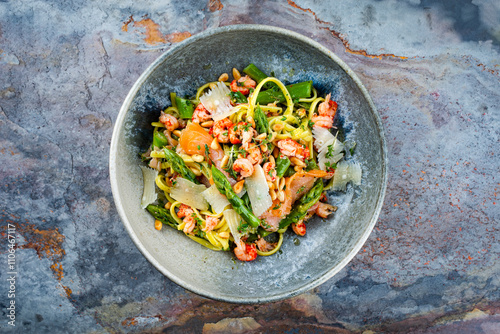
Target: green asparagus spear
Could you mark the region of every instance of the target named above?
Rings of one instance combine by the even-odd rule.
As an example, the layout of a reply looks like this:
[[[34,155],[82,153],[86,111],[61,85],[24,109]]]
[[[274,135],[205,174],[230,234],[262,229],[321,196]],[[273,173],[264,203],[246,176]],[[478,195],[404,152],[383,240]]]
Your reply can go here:
[[[258,83],[268,77],[269,76],[262,71],[258,68],[258,67],[251,63],[242,71],[253,79]],[[274,87],[277,88],[277,84],[270,82],[266,82],[268,83],[264,84],[263,89],[270,89]]]
[[[278,177],[281,178],[282,178],[287,170],[291,164],[291,162],[287,156],[280,154],[280,155],[276,161],[276,172]]]
[[[196,177],[192,170],[188,168],[182,159],[178,154],[171,150],[167,148],[164,148],[163,151],[165,155],[165,159],[171,164],[172,168],[184,178],[188,180],[197,184],[199,184],[199,182]]]
[[[259,134],[265,133],[269,134],[270,132],[270,128],[268,120],[266,116],[262,110],[259,105],[257,105],[254,111],[254,118],[256,125],[256,129]]]
[[[194,106],[192,102],[190,100],[181,98],[174,93],[170,93],[170,97],[171,101],[173,107],[177,108],[180,117],[184,119],[191,119],[193,115],[194,110]]]
[[[281,229],[285,228],[291,224],[299,221],[304,218],[307,213],[308,209],[312,207],[320,198],[323,191],[323,180],[319,177],[309,192],[304,195],[294,207],[290,213],[288,214],[286,218],[280,221],[279,228]]]
[[[163,148],[165,146],[169,144],[168,139],[163,133],[157,130],[155,130],[153,134],[153,146],[155,146],[159,148]]]
[[[285,86],[293,100],[301,98],[307,98],[311,96],[312,88],[312,81],[307,81]],[[262,105],[275,102],[281,103],[285,101],[285,98],[281,90],[270,89],[265,91],[259,92],[256,102]]]
[[[246,207],[244,201],[236,195],[225,175],[220,171],[212,164],[212,178],[217,188],[222,195],[225,195],[235,211],[249,224],[253,227],[258,227],[261,223],[259,219],[255,216],[251,210]]]
[[[150,205],[147,206],[147,209],[154,218],[162,222],[162,223],[177,229],[177,223],[173,217],[171,216],[170,211],[160,206],[150,204]]]

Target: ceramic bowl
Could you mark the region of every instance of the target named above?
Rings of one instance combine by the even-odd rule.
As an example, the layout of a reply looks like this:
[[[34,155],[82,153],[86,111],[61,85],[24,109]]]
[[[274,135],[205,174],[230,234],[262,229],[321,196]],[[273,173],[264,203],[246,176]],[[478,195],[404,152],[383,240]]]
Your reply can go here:
[[[116,208],[130,237],[146,258],[162,273],[175,283],[197,294],[217,300],[239,303],[259,303],[283,299],[308,291],[334,276],[358,253],[374,227],[382,205],[386,187],[387,173],[386,147],[380,118],[367,91],[352,70],[334,54],[316,42],[297,33],[274,27],[254,25],[238,25],[224,27],[203,32],[173,46],[150,65],[133,86],[125,100],[116,121],[110,147],[110,177]],[[339,106],[335,122],[344,130],[345,138],[358,143],[353,158],[361,164],[363,171],[362,184],[356,187],[349,186],[345,193],[329,192],[329,202],[338,206],[338,211],[327,220],[315,219],[309,222],[306,236],[299,239],[299,245],[293,232],[287,233],[281,251],[273,256],[259,257],[256,261],[244,263],[236,261],[232,252],[214,252],[190,240],[181,233],[165,226],[161,231],[155,230],[152,216],[140,207],[143,186],[139,154],[146,151],[152,137],[151,122],[157,120],[161,110],[170,105],[169,92],[192,96],[198,87],[207,82],[216,80],[224,72],[230,73],[233,67],[240,69],[253,62],[266,73],[273,73],[280,80],[289,83],[311,80],[322,96],[330,93]]]

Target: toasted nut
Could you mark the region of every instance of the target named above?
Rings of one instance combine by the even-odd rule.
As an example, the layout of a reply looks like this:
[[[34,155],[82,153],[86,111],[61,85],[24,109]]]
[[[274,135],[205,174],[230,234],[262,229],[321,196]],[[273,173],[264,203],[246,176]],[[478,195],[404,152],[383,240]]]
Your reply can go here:
[[[201,126],[207,128],[212,127],[214,122],[212,121],[207,121],[202,123],[201,122]]]
[[[217,88],[217,84],[212,82],[211,84],[210,82],[209,88],[213,90],[216,86]]]
[[[242,180],[240,181],[235,184],[234,183],[233,189],[235,192],[237,194],[241,192],[243,188],[245,181],[246,180]]]
[[[155,228],[156,230],[160,230],[162,229],[162,225],[163,225],[161,221],[159,220],[155,220]]]
[[[267,133],[263,133],[259,135],[254,139],[261,141],[265,139],[266,139],[267,135]]]
[[[276,165],[275,159],[274,156],[270,155],[272,156],[269,156],[269,161],[272,165]]]
[[[164,207],[165,209],[169,210],[171,207],[172,203],[171,202],[167,202]]]
[[[268,151],[268,147],[267,144],[262,145],[260,147],[262,152],[265,153]]]
[[[280,178],[278,177],[277,176],[274,182],[275,189],[279,189],[279,184]]]
[[[294,169],[296,172],[301,172],[303,168],[302,166],[295,166]]]
[[[279,157],[280,151],[278,147],[275,147],[273,151],[273,154],[274,158],[278,159],[277,158]]]
[[[229,156],[228,155],[224,155],[224,156],[221,162],[221,168],[224,168],[227,164],[229,160]]]
[[[218,233],[218,236],[223,239],[229,239],[230,233],[229,235],[229,231],[226,231]]]
[[[278,198],[280,202],[284,202],[285,198],[285,194],[284,191],[280,190],[279,192],[278,190],[277,197]]]
[[[290,160],[292,164],[296,166],[304,167],[307,165],[304,162],[296,157],[291,157]]]
[[[241,77],[241,75],[239,71],[235,68],[233,68],[232,71],[233,77],[235,80],[239,80]]]
[[[199,154],[194,154],[193,156],[192,154],[192,159],[196,162],[203,162],[204,160],[204,156]]]
[[[256,128],[255,127],[256,125],[255,126],[255,121],[253,117],[251,116],[247,116],[246,119],[246,121],[252,125],[252,127]]]
[[[201,176],[202,174],[200,170],[198,168],[194,167],[190,167],[190,168],[196,176]]]
[[[279,188],[277,188],[281,191],[282,191],[285,185],[286,180],[284,179],[286,178],[281,178],[279,184]]]
[[[175,136],[180,137],[181,135],[181,131],[179,130],[175,130],[172,132]]]
[[[306,110],[303,108],[301,108],[297,110],[297,112],[299,116],[300,117],[302,118],[306,116]]]
[[[276,123],[278,124],[274,124],[272,128],[273,130],[277,132],[281,131],[284,127],[284,125],[280,123]]]
[[[274,190],[270,190],[270,195],[272,200],[274,201],[277,197],[277,195],[275,191]]]
[[[229,77],[227,73],[223,73],[223,75],[222,73],[218,79],[218,81],[223,82],[227,81]]]
[[[267,182],[268,186],[270,190],[274,189],[274,184],[272,182],[268,181]]]
[[[211,148],[215,150],[218,150],[220,147],[219,143],[217,139],[218,138],[214,138],[211,144]]]

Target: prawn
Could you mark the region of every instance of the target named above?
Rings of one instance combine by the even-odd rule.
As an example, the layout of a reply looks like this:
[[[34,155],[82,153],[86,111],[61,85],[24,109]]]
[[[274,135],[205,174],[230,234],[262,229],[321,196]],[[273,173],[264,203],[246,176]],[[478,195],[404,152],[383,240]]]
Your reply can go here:
[[[233,170],[240,173],[242,177],[248,177],[252,175],[254,171],[254,167],[252,163],[248,159],[244,158],[239,158],[234,161],[233,166]]]
[[[225,118],[218,121],[216,121],[210,131],[210,135],[211,134],[216,138],[219,143],[228,143],[229,141],[229,133],[228,129],[234,126],[233,125],[233,124],[229,118]]]
[[[176,117],[170,114],[167,114],[162,111],[160,116],[159,118],[160,122],[164,124],[167,130],[172,132],[172,131],[176,130],[179,126],[179,123]]]
[[[296,223],[292,223],[292,229],[295,233],[296,234],[300,236],[304,236],[306,233],[306,224],[302,221],[300,221]]]
[[[319,216],[323,218],[327,218],[328,216],[329,215],[337,210],[337,208],[336,207],[326,203],[321,202],[317,202],[318,205],[315,210],[315,213]]]
[[[202,228],[202,231],[206,232],[210,232],[211,231],[216,227],[219,222],[219,219],[215,217],[209,216],[207,216],[206,220],[206,224],[204,228]]]
[[[238,144],[242,143],[242,148],[247,149],[253,137],[254,133],[253,129],[250,124],[244,122],[240,122],[235,125],[230,127],[228,132],[229,136],[229,139],[232,144]]]
[[[309,156],[309,150],[302,145],[292,139],[288,138],[278,141],[277,145],[280,149],[281,153],[288,156],[293,156],[298,158],[302,160],[307,159]]]
[[[261,151],[259,147],[252,143],[247,149],[247,154],[248,152],[247,158],[253,165],[260,164],[262,163],[263,159]]]
[[[270,182],[274,182],[276,179],[277,174],[275,168],[276,167],[274,162],[268,161],[270,162],[266,162],[263,166],[263,170],[264,170],[266,180]]]
[[[330,129],[333,125],[333,120],[337,110],[338,106],[336,102],[330,100],[331,94],[328,94],[325,99],[325,101],[321,103],[318,107],[318,115],[314,114],[311,120],[315,126],[326,128]]]
[[[184,218],[183,221],[185,224],[183,231],[186,235],[187,234],[191,233],[196,225],[196,221],[191,215]]]
[[[257,252],[255,244],[247,244],[242,241],[240,241],[234,249],[234,253],[238,260],[243,261],[252,261],[256,259],[257,257]]]
[[[211,113],[206,109],[202,103],[199,103],[195,109],[193,113],[192,119],[193,123],[202,123],[208,121],[212,119]]]
[[[248,95],[250,91],[250,89],[255,89],[256,85],[256,82],[247,76],[247,75],[237,80],[233,80],[230,85],[231,91],[235,92],[239,92],[243,94],[244,95]]]
[[[194,212],[191,207],[185,204],[181,204],[177,213],[177,215],[179,218],[183,218],[186,217],[191,216]]]

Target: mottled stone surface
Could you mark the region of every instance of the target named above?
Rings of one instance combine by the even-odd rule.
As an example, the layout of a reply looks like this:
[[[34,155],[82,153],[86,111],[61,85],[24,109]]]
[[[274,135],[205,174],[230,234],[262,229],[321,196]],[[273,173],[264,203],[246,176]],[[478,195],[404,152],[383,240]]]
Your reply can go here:
[[[372,333],[383,332],[426,333],[500,333],[499,187],[500,69],[500,5],[497,0],[345,1],[328,3],[319,1],[104,1],[0,1],[0,193],[2,234],[0,269],[1,332],[28,333],[84,333],[159,332],[186,333],[257,332]],[[113,124],[125,95],[143,70],[169,46],[207,29],[238,23],[272,24],[304,34],[325,45],[351,66],[367,87],[384,122],[389,154],[389,181],[385,203],[378,224],[362,250],[344,270],[312,292],[284,301],[261,305],[236,305],[211,301],[195,295],[170,282],[142,257],[125,231],[115,210],[108,177],[108,150]],[[8,223],[16,227],[16,327],[8,325]]]

